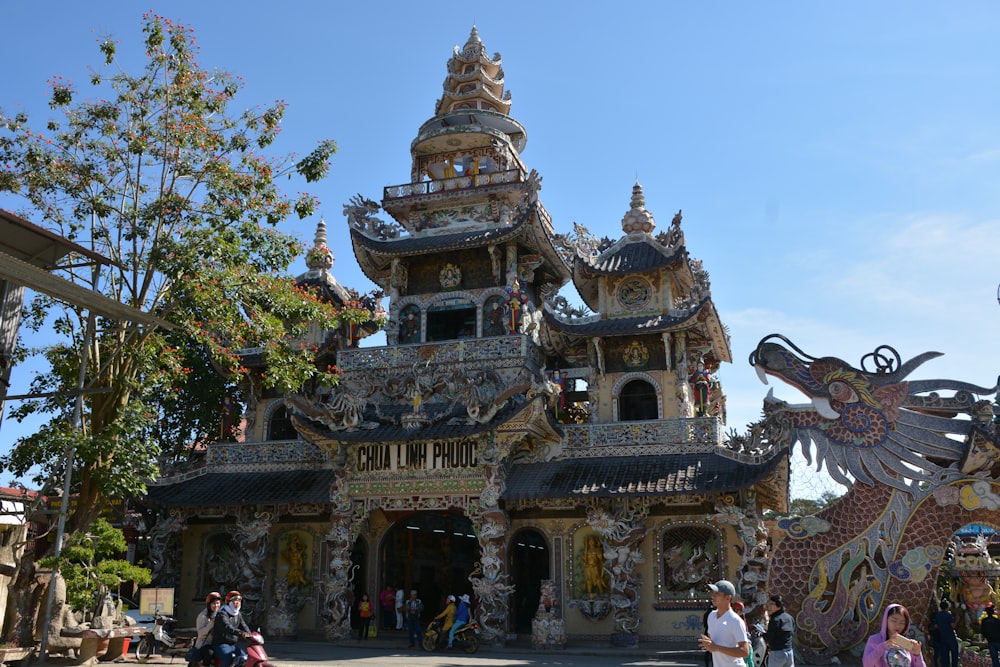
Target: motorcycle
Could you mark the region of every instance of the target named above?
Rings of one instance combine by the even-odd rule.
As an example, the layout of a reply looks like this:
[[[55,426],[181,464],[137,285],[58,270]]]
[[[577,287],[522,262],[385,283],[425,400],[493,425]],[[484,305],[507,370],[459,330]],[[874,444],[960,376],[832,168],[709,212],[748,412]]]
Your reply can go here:
[[[479,625],[476,621],[472,621],[460,627],[456,632],[453,639],[453,647],[462,649],[467,654],[477,653],[479,647],[478,630]],[[447,633],[441,630],[442,619],[435,619],[428,626],[424,632],[421,645],[425,651],[431,652],[442,647],[447,639]]]
[[[277,667],[274,663],[268,661],[267,653],[264,649],[264,635],[260,634],[260,628],[258,628],[246,637],[247,646],[245,650],[246,655],[237,649],[236,658],[233,662],[232,667]],[[221,661],[217,658],[212,658],[212,667],[219,667]]]
[[[234,667],[275,667],[275,664],[269,662],[268,656],[264,648],[264,639],[259,630],[252,632],[248,638],[248,645],[246,648],[246,659],[242,663],[238,662],[234,663]],[[218,661],[213,662],[217,667]]]
[[[135,654],[138,663],[146,663],[153,653],[158,650],[164,656],[185,655],[192,647],[196,638],[196,634],[171,634],[177,621],[173,617],[162,615],[156,612],[154,618],[152,633],[147,633],[142,636],[136,647]]]

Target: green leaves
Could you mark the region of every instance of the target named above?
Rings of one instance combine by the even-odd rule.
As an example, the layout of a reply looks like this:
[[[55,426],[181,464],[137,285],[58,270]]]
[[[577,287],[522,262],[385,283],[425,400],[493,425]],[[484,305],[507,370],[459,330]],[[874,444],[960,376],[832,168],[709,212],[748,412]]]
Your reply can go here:
[[[111,526],[104,518],[96,520],[87,530],[70,535],[67,544],[58,557],[41,558],[40,565],[45,568],[58,568],[66,582],[68,603],[76,612],[92,609],[99,594],[116,589],[125,582],[133,582],[138,585],[148,585],[152,579],[149,569],[136,566],[118,557],[126,552],[127,546],[123,532]]]
[[[302,246],[276,228],[291,215],[312,216],[319,202],[309,193],[284,194],[277,177],[294,174],[310,183],[328,175],[336,143],[326,139],[302,160],[275,151],[287,105],[280,101],[265,109],[232,108],[243,84],[235,74],[201,68],[191,28],[148,13],[141,28],[147,57],[138,67],[119,61],[118,42],[107,36],[97,43],[102,66],[88,76],[95,89],[86,100],[77,100],[70,80],[53,77],[51,105],[63,115],[42,133],[33,132],[27,117],[0,115],[0,189],[22,195],[32,220],[113,260],[95,275],[87,268],[63,276],[127,305],[163,316],[179,326],[171,333],[135,323],[101,320],[87,355],[82,354],[87,311],[39,297],[29,309],[33,326],[57,334],[61,340],[44,351],[51,369],[35,377],[33,391],[59,392],[76,386],[81,358],[89,358],[85,384],[104,391],[87,395],[80,429],[65,431],[75,400],[66,394],[24,404],[17,415],[44,411],[52,420],[0,460],[6,470],[38,470],[39,482],[58,477],[68,439],[77,453],[77,527],[90,526],[106,496],[144,493],[144,479],[155,475],[158,460],[182,458],[193,443],[231,436],[219,427],[223,400],[241,400],[250,381],[281,390],[298,388],[317,376],[312,346],[297,342],[310,325],[329,328],[338,324],[334,309],[283,275]],[[263,370],[244,368],[240,349],[261,347],[268,364]]]

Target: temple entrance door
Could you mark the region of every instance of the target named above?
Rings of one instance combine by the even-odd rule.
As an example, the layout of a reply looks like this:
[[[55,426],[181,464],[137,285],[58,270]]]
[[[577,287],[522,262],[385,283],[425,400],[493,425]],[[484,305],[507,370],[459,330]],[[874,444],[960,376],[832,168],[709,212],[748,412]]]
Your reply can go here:
[[[550,564],[549,551],[544,538],[538,531],[527,529],[516,533],[511,543],[510,554],[512,581],[515,587],[515,591],[512,597],[513,607],[511,611],[513,630],[519,634],[531,634],[531,622],[537,611],[540,600],[540,581],[550,578]],[[566,595],[563,590],[560,595]]]
[[[415,514],[396,522],[383,539],[379,553],[380,575],[380,589],[388,585],[403,589],[408,597],[409,590],[416,589],[425,606],[424,623],[444,608],[444,601],[447,595],[473,594],[472,587],[468,579],[480,557],[478,542],[469,519],[458,513],[424,513]]]

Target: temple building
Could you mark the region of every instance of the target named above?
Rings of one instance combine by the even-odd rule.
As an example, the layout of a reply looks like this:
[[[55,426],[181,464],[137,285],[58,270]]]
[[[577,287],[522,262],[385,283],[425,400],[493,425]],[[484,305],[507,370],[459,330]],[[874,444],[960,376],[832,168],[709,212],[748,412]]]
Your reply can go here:
[[[335,359],[340,383],[278,397],[250,386],[244,442],[209,445],[202,466],[166,475],[149,488],[150,552],[156,585],[177,588],[178,614],[193,620],[207,591],[240,588],[253,621],[278,637],[319,633],[333,640],[350,637],[351,609],[362,592],[374,600],[385,587],[417,589],[429,619],[443,607],[445,595],[471,595],[483,641],[500,644],[516,634],[548,648],[583,639],[633,646],[645,639],[694,643],[708,599],[707,583],[729,577],[745,601],[762,603],[769,545],[762,512],[787,506],[788,452],[726,436],[725,396],[715,372],[732,358],[728,335],[713,302],[707,270],[688,254],[679,211],[659,233],[639,183],[622,195],[621,237],[599,241],[581,227],[561,234],[539,198],[542,178],[523,163],[527,132],[513,117],[499,54],[489,55],[475,27],[463,47],[455,47],[436,109],[411,142],[412,169],[406,182],[385,187],[380,203],[358,196],[345,206],[353,255],[364,272],[388,297],[385,346],[360,347],[357,342],[376,331],[379,320],[314,334],[326,365]],[[321,223],[302,283],[323,286],[325,297],[342,306],[377,310],[334,281],[325,225]],[[573,308],[560,290],[584,306]]]

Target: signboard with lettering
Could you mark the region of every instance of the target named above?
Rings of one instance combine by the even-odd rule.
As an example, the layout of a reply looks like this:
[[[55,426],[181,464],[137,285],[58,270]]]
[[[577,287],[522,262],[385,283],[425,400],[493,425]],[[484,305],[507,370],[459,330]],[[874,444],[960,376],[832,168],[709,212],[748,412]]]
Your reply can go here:
[[[477,463],[475,442],[413,442],[379,445],[375,444],[358,447],[355,451],[355,461],[358,472],[422,470],[439,470],[476,467]]]

